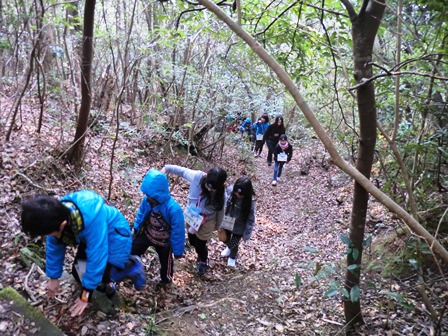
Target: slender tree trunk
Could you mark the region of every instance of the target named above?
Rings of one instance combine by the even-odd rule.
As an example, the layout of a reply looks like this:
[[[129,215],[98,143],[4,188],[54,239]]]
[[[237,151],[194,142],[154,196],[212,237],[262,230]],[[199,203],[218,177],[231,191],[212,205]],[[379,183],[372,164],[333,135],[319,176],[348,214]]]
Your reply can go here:
[[[385,9],[385,0],[364,0],[361,10],[357,15],[348,1],[343,1],[349,13],[352,24],[352,31],[354,62],[354,78],[359,84],[365,78],[372,78],[372,53],[375,37]],[[347,269],[345,279],[345,289],[351,294],[359,290],[363,245],[367,210],[368,206],[369,194],[367,190],[357,182],[355,182],[349,236],[353,249],[359,253],[348,253],[347,258]],[[376,120],[377,122],[375,95],[373,81],[360,87],[357,92],[357,99],[360,127],[360,136],[356,169],[368,179],[370,178],[376,140]],[[360,297],[350,295],[349,299],[344,297],[344,310],[346,323],[350,327],[359,324],[364,324],[361,309]]]
[[[87,129],[88,121],[92,99],[91,84],[92,61],[93,57],[93,43],[94,21],[95,8],[96,0],[86,0],[85,6],[84,17],[83,42],[82,50],[81,89],[81,104],[79,113],[77,126],[72,148],[68,153],[68,161],[76,166],[80,168],[82,164],[83,151],[84,147],[85,136]]]

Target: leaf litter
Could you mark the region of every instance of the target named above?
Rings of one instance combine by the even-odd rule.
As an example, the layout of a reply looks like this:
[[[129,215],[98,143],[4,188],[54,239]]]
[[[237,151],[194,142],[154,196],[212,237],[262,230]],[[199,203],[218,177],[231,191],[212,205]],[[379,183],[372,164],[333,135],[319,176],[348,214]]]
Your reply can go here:
[[[67,335],[336,335],[344,333],[344,318],[341,293],[345,269],[346,246],[338,236],[348,235],[353,182],[333,166],[323,165],[324,151],[317,142],[309,142],[305,151],[297,147],[292,162],[284,167],[284,173],[277,186],[271,186],[273,167],[268,167],[264,157],[236,160],[239,148],[230,146],[214,161],[228,170],[230,184],[243,174],[248,174],[253,180],[257,197],[257,219],[252,239],[241,244],[237,267],[233,270],[220,255],[223,245],[215,236],[209,243],[210,271],[204,278],[195,274],[195,253],[187,243],[185,257],[175,261],[174,285],[165,289],[156,289],[159,273],[157,254],[150,250],[142,257],[149,282],[143,291],[135,292],[129,282],[117,285],[124,305],[109,316],[91,307],[81,318],[71,318],[67,306],[76,298],[78,288],[68,273],[62,282],[62,289],[56,300],[46,299],[45,275],[38,271],[29,274],[30,270],[21,264],[19,249],[32,241],[20,233],[20,203],[22,198],[41,193],[49,193],[60,196],[78,189],[89,188],[106,197],[110,180],[109,169],[112,142],[105,134],[89,135],[84,168],[81,175],[74,174],[73,169],[58,158],[63,152],[64,145],[49,127],[36,135],[32,125],[14,131],[11,142],[2,144],[0,180],[1,196],[0,255],[3,267],[0,281],[1,287],[12,286],[30,301],[30,290],[36,302],[31,302]],[[361,287],[362,310],[366,325],[355,330],[357,335],[430,335],[433,330],[428,312],[417,294],[415,276],[406,280],[382,278],[380,274],[374,272],[363,276]],[[152,167],[161,168],[161,162],[183,165],[185,158],[164,153],[155,145],[144,142],[135,132],[128,137],[119,138],[111,203],[119,208],[132,224],[141,198],[139,183],[146,170]],[[376,200],[370,200],[369,215],[372,223],[382,222],[387,225],[365,227],[374,239],[396,225],[396,221]],[[182,206],[185,202],[188,188],[184,181],[170,177],[172,195]],[[6,336],[13,326],[3,316],[0,323]],[[407,301],[399,302],[384,294],[391,289]],[[446,288],[434,286],[446,301]],[[378,258],[373,252],[365,249],[365,258]],[[303,175],[302,162],[307,162],[310,171]],[[68,266],[74,253],[67,252]],[[33,242],[42,248],[43,242],[39,239]],[[71,139],[73,135],[67,132],[63,138]],[[214,163],[198,162],[203,167]],[[366,283],[374,283],[372,289]],[[329,298],[324,293],[333,293]]]

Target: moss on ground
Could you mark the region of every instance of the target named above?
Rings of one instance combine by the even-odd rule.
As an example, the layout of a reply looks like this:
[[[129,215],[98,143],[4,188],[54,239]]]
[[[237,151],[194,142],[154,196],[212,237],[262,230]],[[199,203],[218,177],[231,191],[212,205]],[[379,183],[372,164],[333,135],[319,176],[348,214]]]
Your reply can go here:
[[[0,304],[2,307],[2,315],[1,320],[7,321],[8,325],[8,329],[12,327],[16,333],[20,327],[21,334],[29,335],[33,334],[51,336],[63,336],[64,334],[38,310],[32,306],[16,291],[12,287],[8,287],[0,291]],[[3,331],[7,332],[9,331],[5,330]]]

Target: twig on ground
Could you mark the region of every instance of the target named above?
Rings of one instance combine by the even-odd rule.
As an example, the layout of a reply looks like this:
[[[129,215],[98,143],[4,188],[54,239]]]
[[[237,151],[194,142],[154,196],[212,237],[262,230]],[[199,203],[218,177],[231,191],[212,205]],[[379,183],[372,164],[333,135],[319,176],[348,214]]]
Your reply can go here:
[[[29,296],[32,301],[32,302],[36,302],[37,300],[34,295],[33,291],[29,288],[28,283],[29,278],[34,271],[37,264],[33,263],[30,270],[26,276],[25,279],[24,284],[25,290]]]
[[[35,183],[29,178],[25,175],[23,173],[17,172],[10,178],[11,180],[15,178],[16,176],[20,176],[24,178],[27,182],[36,188],[49,192],[48,191],[55,193],[57,192],[54,189],[48,188],[43,187]]]
[[[200,304],[192,305],[185,307],[178,308],[171,311],[169,316],[156,321],[156,325],[170,319],[174,317],[179,317],[188,312],[192,312],[196,309],[205,308],[209,308],[216,305],[223,301],[228,300],[233,301],[237,301],[243,304],[247,303],[241,300],[227,297],[226,297],[209,304]]]

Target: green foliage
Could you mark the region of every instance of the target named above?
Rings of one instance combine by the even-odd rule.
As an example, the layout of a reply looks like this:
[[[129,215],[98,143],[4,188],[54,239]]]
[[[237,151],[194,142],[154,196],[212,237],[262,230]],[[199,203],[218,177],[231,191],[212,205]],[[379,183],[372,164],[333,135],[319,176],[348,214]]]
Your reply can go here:
[[[297,272],[295,275],[295,284],[298,289],[301,286],[302,282],[300,275]]]
[[[11,44],[6,39],[0,38],[0,51],[5,50],[11,50],[12,48]]]
[[[141,318],[145,320],[146,324],[145,331],[144,329],[145,335],[146,336],[155,336],[159,334],[159,331],[157,326],[156,321],[155,313],[152,313],[150,308],[149,310],[148,308],[148,314],[146,315],[142,315]]]
[[[359,301],[360,297],[360,290],[359,286],[355,285],[351,288],[350,295],[350,299],[352,302],[356,302]]]
[[[339,236],[342,241],[349,247],[353,246],[352,245],[352,242],[350,238],[345,235],[341,234]]]
[[[19,249],[21,262],[27,267],[31,267],[33,263],[34,263],[43,269],[45,266],[45,254],[42,246],[39,246],[33,243],[30,243],[25,246]]]
[[[408,299],[404,296],[395,292],[387,291],[384,293],[389,297],[391,298],[397,303],[404,308],[411,311],[415,310],[415,308],[413,304],[410,304]],[[392,302],[388,303],[391,304]]]

